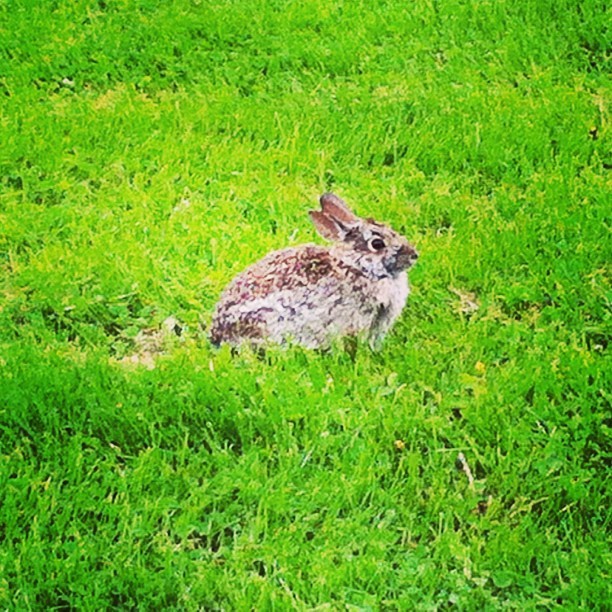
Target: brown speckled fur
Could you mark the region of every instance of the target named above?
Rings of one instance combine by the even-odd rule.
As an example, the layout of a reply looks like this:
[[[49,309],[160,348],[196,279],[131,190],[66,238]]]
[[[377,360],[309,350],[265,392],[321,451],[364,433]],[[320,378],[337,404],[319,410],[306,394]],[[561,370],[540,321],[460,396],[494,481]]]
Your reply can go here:
[[[416,251],[400,236],[387,227],[372,221],[356,218],[338,197],[325,193],[321,200],[323,210],[312,217],[316,227],[327,239],[336,226],[338,234],[332,248],[314,245],[305,245],[272,252],[237,276],[224,291],[215,310],[210,335],[211,341],[217,345],[223,342],[235,345],[245,342],[253,344],[295,342],[312,348],[326,346],[337,336],[364,336],[373,346],[377,345],[400,313],[408,294],[408,286],[405,270],[416,258]],[[372,237],[383,237],[389,247],[384,251],[374,252],[367,246]]]

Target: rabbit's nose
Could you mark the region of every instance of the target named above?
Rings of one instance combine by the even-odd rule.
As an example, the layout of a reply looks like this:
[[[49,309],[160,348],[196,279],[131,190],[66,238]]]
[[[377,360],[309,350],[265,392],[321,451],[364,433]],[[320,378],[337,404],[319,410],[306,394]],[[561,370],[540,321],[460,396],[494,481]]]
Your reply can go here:
[[[418,251],[411,245],[407,245],[405,248],[405,253],[408,258],[413,262],[417,260],[419,256]]]
[[[414,264],[418,258],[418,253],[415,248],[408,244],[401,247],[400,251],[399,251],[397,260],[399,265],[402,270],[408,268]]]

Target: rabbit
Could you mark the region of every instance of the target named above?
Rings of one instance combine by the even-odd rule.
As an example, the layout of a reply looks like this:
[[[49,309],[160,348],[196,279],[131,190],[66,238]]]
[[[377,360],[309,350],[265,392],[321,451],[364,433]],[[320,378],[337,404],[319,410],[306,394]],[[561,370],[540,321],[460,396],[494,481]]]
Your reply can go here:
[[[378,349],[384,337],[400,314],[409,294],[407,271],[417,260],[419,254],[406,239],[387,226],[370,219],[362,219],[355,215],[341,198],[331,193],[325,193],[320,198],[321,210],[308,213],[319,235],[333,243],[330,247],[308,244],[272,252],[239,274],[224,290],[216,306],[210,331],[210,340],[215,345],[226,343],[235,346],[245,343],[253,345],[295,343],[307,348],[326,348],[338,337],[355,337],[366,340],[373,349]]]

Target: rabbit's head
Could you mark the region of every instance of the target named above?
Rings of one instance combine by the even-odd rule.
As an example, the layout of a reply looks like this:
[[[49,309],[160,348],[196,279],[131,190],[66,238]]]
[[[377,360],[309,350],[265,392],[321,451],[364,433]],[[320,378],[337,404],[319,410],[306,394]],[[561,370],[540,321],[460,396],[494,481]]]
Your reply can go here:
[[[326,239],[334,242],[337,253],[345,263],[358,268],[368,276],[376,279],[393,278],[414,264],[418,256],[416,249],[402,236],[387,226],[370,219],[358,218],[339,197],[328,192],[320,197],[321,211],[311,211],[310,216],[319,234]]]

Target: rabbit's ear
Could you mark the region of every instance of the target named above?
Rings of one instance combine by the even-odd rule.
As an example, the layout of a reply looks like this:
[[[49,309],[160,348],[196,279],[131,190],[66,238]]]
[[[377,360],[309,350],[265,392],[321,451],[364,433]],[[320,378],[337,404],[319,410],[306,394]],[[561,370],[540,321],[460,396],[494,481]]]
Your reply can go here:
[[[359,222],[359,218],[353,213],[342,199],[332,193],[325,193],[320,198],[320,202],[323,213],[344,225],[354,225]]]
[[[318,233],[324,238],[331,241],[342,241],[346,235],[347,231],[341,224],[335,221],[332,217],[327,215],[323,212],[317,211],[310,211],[309,214],[314,225]]]

